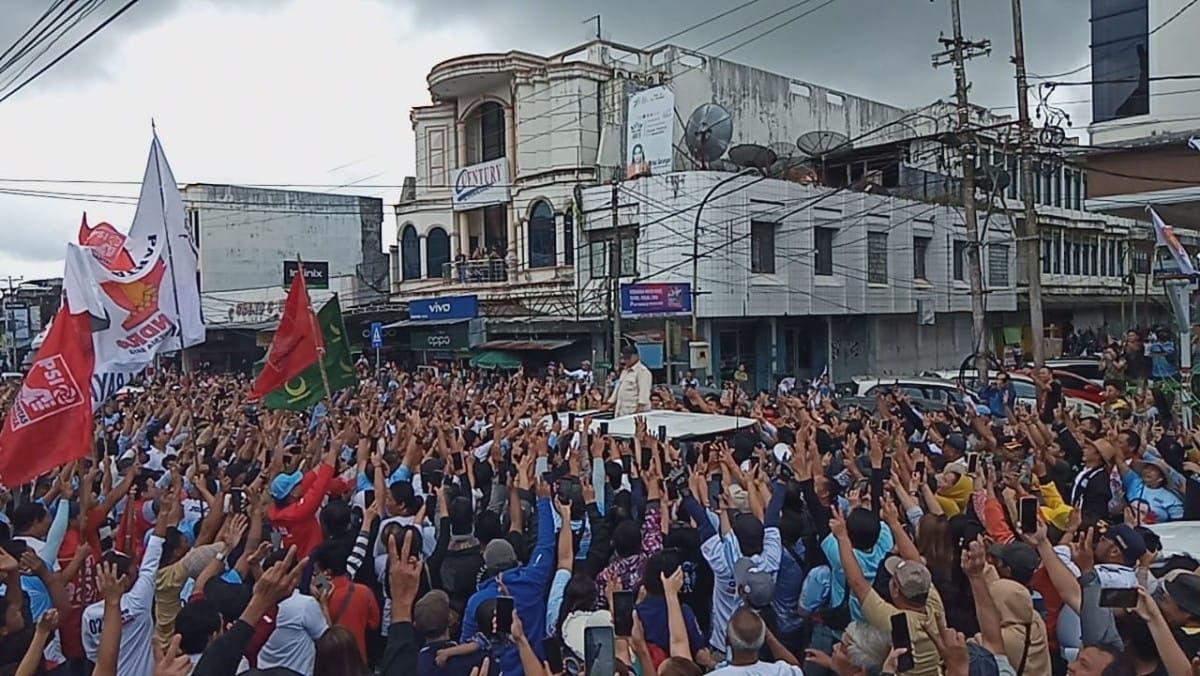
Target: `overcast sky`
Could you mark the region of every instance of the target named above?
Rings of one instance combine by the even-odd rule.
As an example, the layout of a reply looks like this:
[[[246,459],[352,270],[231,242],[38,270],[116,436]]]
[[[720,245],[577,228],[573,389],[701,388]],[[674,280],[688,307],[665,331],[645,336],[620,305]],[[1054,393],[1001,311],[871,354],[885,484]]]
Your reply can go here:
[[[644,47],[747,0],[185,0],[144,0],[116,20],[85,45],[0,106],[0,276],[60,277],[63,252],[85,209],[92,224],[104,220],[127,230],[137,185],[13,182],[18,179],[140,181],[154,121],[178,181],[277,184],[320,184],[325,191],[349,184],[398,186],[413,170],[413,140],[408,109],[429,102],[424,78],[430,67],[442,59],[473,52],[515,49],[550,54],[583,42],[595,28],[582,22],[599,11],[605,38]],[[940,32],[950,33],[949,0],[836,0],[806,17],[729,53],[726,58],[895,105],[915,107],[953,94],[953,71],[929,66]],[[1088,61],[1088,3],[1084,0],[1026,1],[1026,54],[1032,73],[1052,74],[1077,68]],[[1009,1],[962,0],[966,36],[993,40],[993,55],[968,62],[973,101],[1014,114]],[[117,10],[127,0],[83,0],[95,9],[21,75],[29,57],[7,68],[0,57],[0,97]],[[793,0],[753,0],[747,7],[670,41],[695,49],[797,3]],[[53,0],[0,0],[0,53],[29,28]],[[811,0],[805,5],[703,50],[717,54],[825,1]],[[353,187],[337,191],[376,195],[394,204],[399,188]],[[1080,133],[1087,123],[1087,102],[1067,106]],[[1088,90],[1078,86],[1054,95],[1058,101],[1086,101]],[[57,192],[59,198],[11,194],[13,190]],[[385,213],[385,248],[395,227]],[[1087,69],[1071,78],[1086,81]]]

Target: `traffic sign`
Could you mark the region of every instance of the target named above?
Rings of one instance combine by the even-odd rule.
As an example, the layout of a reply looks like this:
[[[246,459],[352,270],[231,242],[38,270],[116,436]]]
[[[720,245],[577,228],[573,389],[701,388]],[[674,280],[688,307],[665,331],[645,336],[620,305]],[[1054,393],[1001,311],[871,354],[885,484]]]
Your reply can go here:
[[[383,326],[382,322],[372,322],[370,330],[371,342],[371,347],[377,350],[381,348],[383,343],[383,336],[382,332]]]

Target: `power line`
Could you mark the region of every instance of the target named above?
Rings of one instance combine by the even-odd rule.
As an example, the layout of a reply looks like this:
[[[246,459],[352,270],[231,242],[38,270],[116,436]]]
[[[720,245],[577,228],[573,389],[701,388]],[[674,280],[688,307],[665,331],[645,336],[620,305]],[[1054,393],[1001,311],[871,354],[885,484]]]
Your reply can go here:
[[[6,101],[72,53],[77,49],[139,2],[141,0],[130,0],[112,15],[82,37],[63,52],[7,93],[0,97],[0,104]]]
[[[8,88],[28,71],[43,56],[78,25],[87,18],[105,2],[105,0],[89,0],[89,4],[84,6],[68,19],[70,25],[63,24],[65,27],[49,40],[41,50],[31,58],[23,67],[4,82],[0,87],[0,92]]]
[[[55,0],[35,21],[27,30],[23,33],[7,48],[0,55],[0,62],[12,53],[41,23],[45,19],[59,7],[64,0]],[[79,0],[73,0],[74,3]]]

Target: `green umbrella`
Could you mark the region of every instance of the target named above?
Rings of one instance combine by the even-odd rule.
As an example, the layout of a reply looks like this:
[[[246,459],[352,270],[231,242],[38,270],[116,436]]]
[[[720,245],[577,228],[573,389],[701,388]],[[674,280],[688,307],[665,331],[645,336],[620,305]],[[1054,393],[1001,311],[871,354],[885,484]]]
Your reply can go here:
[[[494,350],[484,350],[470,360],[470,364],[474,367],[484,369],[494,369],[515,370],[521,367],[522,363],[519,357],[510,353]]]

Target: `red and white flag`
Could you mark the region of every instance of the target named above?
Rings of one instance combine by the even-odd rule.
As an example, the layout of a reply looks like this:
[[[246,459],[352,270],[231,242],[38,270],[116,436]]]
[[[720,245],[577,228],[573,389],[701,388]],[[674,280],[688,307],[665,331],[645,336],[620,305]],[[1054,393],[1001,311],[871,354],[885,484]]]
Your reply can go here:
[[[65,305],[58,312],[44,341],[38,350],[0,432],[0,482],[12,487],[23,484],[56,467],[89,454],[93,443],[93,403],[88,385],[93,369],[92,343],[87,315],[70,313]]]
[[[1156,245],[1166,247],[1174,259],[1181,273],[1187,275],[1197,275],[1195,267],[1188,253],[1171,226],[1165,223],[1153,208],[1148,208],[1152,218],[1155,233]]]
[[[270,345],[264,366],[254,381],[251,396],[259,398],[282,387],[290,380],[301,374],[320,358],[324,347],[322,334],[318,328],[315,315],[310,303],[303,272],[301,269],[293,278],[286,301],[283,315]]]
[[[195,250],[185,228],[182,201],[157,137],[153,139],[135,219],[127,236],[106,222],[90,228],[84,218],[79,229],[79,244],[68,244],[64,289],[71,313],[86,313],[90,318],[95,368],[89,381],[94,407],[100,406],[155,360],[155,356],[204,342],[204,327],[201,321]]]

